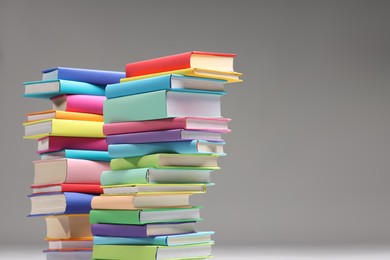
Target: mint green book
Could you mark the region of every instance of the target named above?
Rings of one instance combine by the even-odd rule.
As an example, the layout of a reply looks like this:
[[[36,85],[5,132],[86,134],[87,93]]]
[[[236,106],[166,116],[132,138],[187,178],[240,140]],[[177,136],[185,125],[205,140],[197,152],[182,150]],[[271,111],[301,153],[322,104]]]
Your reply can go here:
[[[116,98],[108,99],[104,102],[104,120],[106,124],[110,123],[130,121],[150,120],[157,119],[186,116],[220,118],[221,116],[221,94],[211,94],[190,92],[170,91],[162,90],[164,91],[158,91],[120,97]]]
[[[195,169],[201,169],[210,170],[219,169],[217,159],[220,156],[216,154],[168,154],[160,153],[158,154],[154,154],[137,157],[124,158],[120,158],[112,159],[110,164],[111,170],[121,170],[139,168],[172,168]]]
[[[172,222],[187,222],[200,221],[200,206],[194,206],[186,208],[165,208],[151,209],[129,210],[90,210],[90,224],[130,224],[139,225],[151,223]]]
[[[120,260],[135,260],[178,259],[203,259],[211,256],[211,248],[214,243],[205,243],[203,244],[184,245],[176,246],[167,246],[145,245],[94,245],[92,258],[95,259]]]
[[[141,184],[176,183],[210,183],[211,179],[211,174],[214,170],[194,169],[167,169],[145,168],[138,168],[134,169],[130,169],[111,171],[103,171],[101,175],[100,181],[102,186],[114,185],[133,184]]]

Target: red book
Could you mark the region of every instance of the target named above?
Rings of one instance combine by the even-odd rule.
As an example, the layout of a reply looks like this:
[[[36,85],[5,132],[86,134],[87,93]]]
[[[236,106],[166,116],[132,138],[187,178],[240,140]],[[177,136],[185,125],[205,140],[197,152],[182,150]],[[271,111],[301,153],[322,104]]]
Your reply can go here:
[[[33,194],[49,193],[56,192],[76,192],[94,194],[101,194],[103,193],[103,189],[101,188],[100,184],[83,184],[63,183],[60,183],[56,184],[34,185],[30,185],[33,190]]]
[[[169,71],[191,68],[205,69],[212,70],[224,71],[233,72],[233,60],[236,54],[221,53],[211,52],[191,51],[189,52],[156,58],[147,60],[130,63],[126,65],[126,77],[132,77]]]
[[[65,149],[93,150],[102,151],[107,151],[108,147],[105,138],[95,138],[73,137],[51,136],[48,136],[38,139],[38,144],[37,153],[43,153],[57,151]]]
[[[121,122],[117,123],[105,124],[103,126],[103,133],[106,135],[111,135],[128,133],[143,132],[174,129],[198,130],[214,132],[230,132],[230,129],[228,127],[228,122],[232,119],[226,118],[212,118],[190,117],[177,117],[175,118],[170,118],[154,120],[138,121]]]

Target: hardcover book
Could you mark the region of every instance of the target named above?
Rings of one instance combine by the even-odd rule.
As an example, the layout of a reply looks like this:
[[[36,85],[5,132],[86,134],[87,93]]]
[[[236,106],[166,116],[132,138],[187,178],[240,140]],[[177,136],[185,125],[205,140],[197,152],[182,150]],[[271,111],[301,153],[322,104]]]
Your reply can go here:
[[[104,85],[116,83],[120,81],[120,79],[125,77],[125,72],[111,71],[105,70],[87,69],[81,68],[59,67],[52,68],[46,69],[42,71],[42,80],[53,80],[58,79],[76,81],[84,82],[101,85]]]
[[[46,240],[67,240],[71,239],[84,240],[91,240],[92,238],[91,227],[89,223],[89,214],[73,214],[69,215],[65,215],[47,216],[45,217],[46,227]]]
[[[228,127],[229,118],[211,118],[189,117],[174,117],[176,118],[171,118],[152,120],[139,121],[127,122],[122,122],[107,124],[103,124],[103,131],[105,135],[109,135],[129,133],[153,131],[175,129],[195,130],[199,130],[213,132],[220,132],[225,133],[230,131]]]
[[[36,185],[66,183],[89,184],[100,184],[100,178],[102,171],[106,171],[110,169],[109,162],[95,161],[91,160],[71,159],[53,159],[51,160],[42,160],[34,161],[34,185]]]
[[[81,94],[88,95],[105,96],[105,89],[101,86],[83,82],[70,81],[66,80],[46,80],[44,81],[39,81],[25,82],[23,83],[25,87],[24,97],[32,98],[49,99],[59,95],[66,94]]]
[[[41,160],[62,159],[60,158],[77,159],[89,160],[98,161],[102,161],[109,162],[111,159],[108,152],[106,151],[83,150],[66,149],[64,149],[64,150],[52,152],[45,153],[41,153],[40,156]]]
[[[40,194],[33,194],[29,196],[31,201],[31,211],[29,216],[44,216],[51,215],[74,214],[88,214],[91,209],[91,201],[94,195],[90,194],[71,192],[66,192],[62,193]]]
[[[145,168],[137,168],[135,169],[122,170],[110,171],[103,171],[101,175],[101,185],[106,186],[114,185],[133,184],[159,184],[166,183],[164,184],[187,183],[210,183],[210,175],[213,170],[195,169],[167,169]]]
[[[24,138],[29,139],[38,139],[47,136],[56,136],[79,137],[83,137],[100,138],[105,137],[102,131],[103,122],[88,121],[78,120],[56,119],[44,119],[31,122],[27,122],[22,125],[25,127],[25,134]]]
[[[78,260],[91,260],[92,258],[92,250],[76,250],[68,251],[50,250],[45,250],[44,252],[46,255],[46,260],[67,260],[71,259]]]
[[[234,59],[236,55],[234,54],[210,52],[191,51],[188,52],[150,59],[126,64],[126,77],[132,77],[168,71],[190,68],[199,68],[203,69],[225,71],[230,72],[234,72],[233,63]]]
[[[35,185],[31,185],[33,195],[34,194],[44,193],[63,192],[77,192],[82,193],[99,194],[103,193],[103,188],[99,185],[101,184],[89,184],[67,183],[60,183],[58,184],[49,184]]]
[[[212,243],[211,236],[215,232],[198,232],[194,233],[174,235],[169,235],[150,237],[145,237],[141,238],[137,237],[126,237],[104,236],[94,236],[94,244],[97,245],[152,245],[171,246],[186,245],[197,244]]]
[[[108,151],[111,158],[134,157],[157,153],[168,153],[191,154],[213,154],[224,155],[223,148],[224,142],[211,142],[199,140],[192,140],[188,141],[184,141],[162,142],[151,143],[121,144],[111,144]]]
[[[205,193],[206,191],[206,184],[195,183],[193,184],[130,184],[118,185],[102,186],[104,195],[125,195],[136,194],[134,195],[146,194],[150,195],[155,194],[177,194],[181,193],[184,194]],[[162,204],[164,200],[163,198],[159,198]],[[208,183],[207,185],[213,185],[213,183]]]
[[[62,95],[51,98],[53,110],[58,110],[72,112],[86,113],[103,115],[103,104],[107,97],[103,96],[81,95]]]
[[[93,244],[93,238],[83,238],[63,239],[52,239],[46,238],[47,241],[48,239],[48,250],[73,251],[82,249],[87,250],[85,249],[92,250]],[[90,225],[86,225],[87,228]]]
[[[114,224],[95,224],[91,225],[91,231],[94,236],[101,236],[124,237],[134,237],[141,238],[158,236],[167,235],[195,233],[195,226],[196,222],[180,222],[176,223],[172,223],[157,223],[138,225]]]
[[[104,117],[105,123],[112,123],[128,121],[150,120],[174,117],[190,116],[199,117],[221,117],[221,95],[217,94],[212,94],[170,91],[157,91],[141,94],[121,97],[113,99],[107,99],[104,104]]]
[[[190,154],[156,154],[146,155],[141,157],[137,157],[123,158],[112,159],[110,164],[111,170],[120,170],[136,168],[184,168],[207,169],[219,169],[217,162],[218,155]]]
[[[66,149],[87,150],[106,151],[108,150],[108,146],[106,142],[105,138],[98,138],[76,137],[52,136],[47,136],[37,140],[37,153],[44,153],[58,151]]]
[[[139,225],[152,223],[173,222],[189,222],[200,221],[200,207],[192,207],[188,208],[173,208],[151,209],[129,210],[105,210],[101,209],[97,210],[90,210],[90,223],[93,224],[103,223],[104,224],[132,224]]]
[[[96,121],[103,122],[104,120],[102,115],[86,113],[72,112],[63,111],[57,110],[45,110],[47,111],[43,111],[31,113],[27,114],[27,122],[35,121],[44,119],[48,119],[52,118],[59,119],[82,120],[87,121]]]
[[[106,98],[112,98],[143,93],[156,91],[163,90],[168,90],[200,92],[204,92],[206,93],[216,91],[221,93],[224,89],[224,84],[226,81],[222,80],[210,79],[194,77],[189,77],[181,75],[175,74],[170,74],[156,77],[148,78],[132,81],[123,82],[121,83],[108,85],[106,88]]]
[[[165,142],[175,141],[192,140],[202,140],[218,142],[223,142],[222,135],[218,132],[198,131],[178,129],[172,129],[170,130],[153,131],[147,132],[131,133],[112,135],[106,137],[107,142],[109,145],[114,144],[127,144],[142,143]]]
[[[170,194],[166,195],[158,194],[156,195],[130,195],[108,196],[97,196],[92,199],[91,206],[94,209],[112,209],[129,210],[146,208],[179,207],[190,207],[189,200],[190,194]]]

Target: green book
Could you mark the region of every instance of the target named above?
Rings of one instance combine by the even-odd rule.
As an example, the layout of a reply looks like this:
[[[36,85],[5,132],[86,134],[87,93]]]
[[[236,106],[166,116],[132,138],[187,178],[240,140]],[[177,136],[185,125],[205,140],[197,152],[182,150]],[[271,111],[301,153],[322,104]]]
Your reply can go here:
[[[221,94],[211,94],[191,92],[168,91],[162,90],[164,91],[157,91],[108,99],[104,103],[104,119],[106,124],[110,123],[132,121],[149,120],[184,116],[207,117],[221,117]]]
[[[200,215],[200,207],[196,206],[186,208],[167,208],[151,209],[129,210],[90,210],[90,223],[93,224],[103,223],[110,224],[133,224],[138,225],[150,223],[171,222],[186,222],[197,221],[201,220]]]
[[[166,246],[144,245],[93,245],[93,251],[92,258],[95,259],[120,260],[145,260],[168,259],[204,259],[211,256],[211,248],[214,243],[206,243],[202,244],[185,245],[175,246]]]
[[[219,155],[213,154],[210,155],[206,154],[166,154],[161,153],[157,154],[154,154],[137,157],[122,158],[112,159],[110,165],[112,170],[121,170],[139,168],[167,168],[202,169],[211,169],[209,170],[219,169],[217,162]]]

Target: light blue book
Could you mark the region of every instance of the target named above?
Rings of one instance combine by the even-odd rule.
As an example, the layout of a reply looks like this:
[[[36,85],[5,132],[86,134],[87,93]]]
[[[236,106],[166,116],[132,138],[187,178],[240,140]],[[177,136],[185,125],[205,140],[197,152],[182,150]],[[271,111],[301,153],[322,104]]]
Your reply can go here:
[[[221,94],[225,94],[224,90],[224,86],[225,80],[212,79],[208,78],[192,77],[182,75],[170,74],[166,75],[148,78],[120,83],[108,85],[106,89],[106,96],[108,99],[113,98],[155,91],[164,90],[186,91],[193,92],[201,92],[206,93],[213,92],[217,92]]]
[[[208,243],[212,243],[211,236],[215,232],[210,231],[208,232],[199,232],[186,234],[174,235],[161,236],[151,237],[121,237],[99,236],[94,236],[94,244],[97,245],[160,245],[167,246],[184,245],[197,244]]]
[[[108,147],[108,152],[111,158],[134,157],[157,153],[169,153],[192,154],[217,154],[221,156],[225,155],[223,148],[224,142],[212,142],[201,140],[191,140],[187,141],[158,142],[150,143],[142,143],[120,144],[110,144]]]
[[[97,85],[89,83],[65,80],[45,80],[41,81],[23,82],[25,89],[24,97],[33,98],[47,99],[64,94],[79,94],[101,96],[105,96],[105,85]]]
[[[65,149],[60,151],[44,153],[40,154],[42,160],[57,159],[62,158],[81,159],[99,161],[104,161],[109,162],[111,159],[109,155],[108,151],[83,150],[82,150]]]
[[[170,184],[193,183],[210,183],[210,176],[213,170],[195,169],[166,169],[144,168],[138,168],[134,169],[123,170],[107,171],[103,171],[101,175],[100,181],[102,186],[118,185],[135,184],[149,184],[153,183],[160,184]]]

